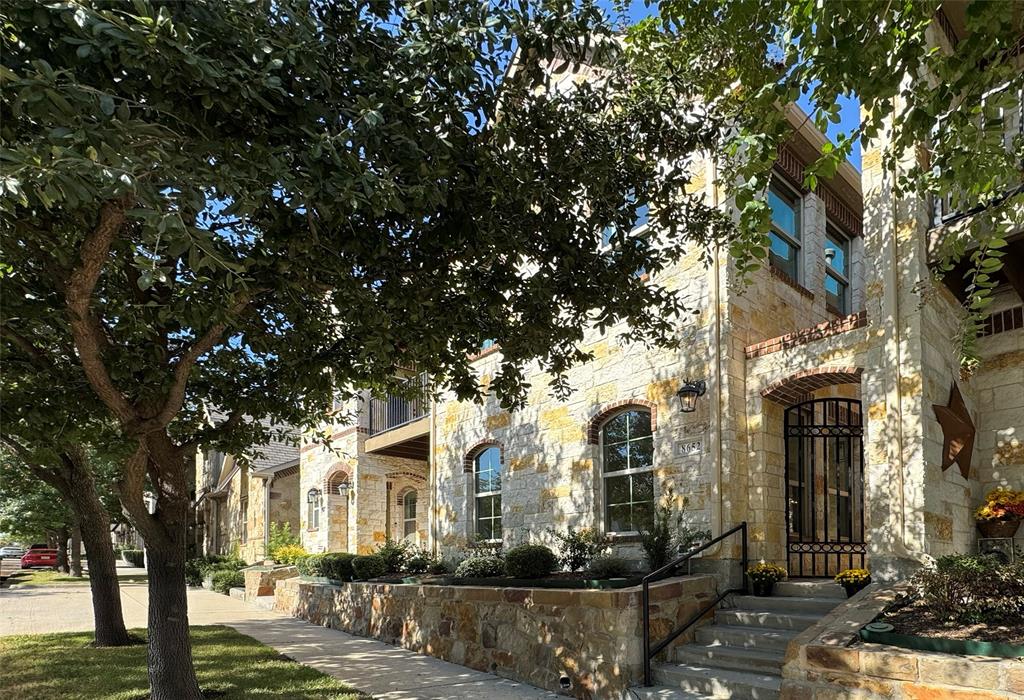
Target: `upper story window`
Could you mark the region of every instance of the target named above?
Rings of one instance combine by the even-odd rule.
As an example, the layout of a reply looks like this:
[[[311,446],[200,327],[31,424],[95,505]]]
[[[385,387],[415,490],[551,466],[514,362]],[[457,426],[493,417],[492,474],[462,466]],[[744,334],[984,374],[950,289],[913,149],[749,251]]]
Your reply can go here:
[[[829,223],[826,229],[825,251],[826,271],[825,280],[826,304],[829,309],[840,314],[850,314],[850,285],[849,278],[850,238]]]
[[[645,203],[637,206],[635,210],[635,219],[632,227],[630,231],[631,234],[639,231],[648,226],[649,222],[650,209],[649,205]],[[607,226],[602,231],[602,240],[601,245],[602,249],[610,249],[612,239],[616,230],[614,226]],[[645,269],[641,267],[635,272],[635,276],[641,277],[646,273]]]
[[[602,464],[605,510],[605,529],[609,532],[633,532],[649,529],[653,525],[654,502],[654,472],[653,438],[650,412],[642,409],[630,409],[609,419],[601,429]]]
[[[404,496],[403,503],[403,536],[407,538],[415,536],[417,532],[417,503],[418,497],[416,491],[410,491]]]
[[[474,497],[476,533],[477,539],[481,541],[502,540],[501,505],[501,449],[493,445],[480,451],[474,459]]]
[[[772,181],[767,194],[767,200],[771,210],[770,250],[771,264],[795,280],[799,280],[799,261],[801,242],[800,215],[800,195],[776,178]]]

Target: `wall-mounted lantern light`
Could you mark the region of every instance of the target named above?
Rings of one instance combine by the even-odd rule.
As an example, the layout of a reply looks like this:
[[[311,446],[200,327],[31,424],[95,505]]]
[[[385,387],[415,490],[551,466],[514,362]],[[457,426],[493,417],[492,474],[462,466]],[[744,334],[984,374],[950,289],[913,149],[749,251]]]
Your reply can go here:
[[[703,380],[686,380],[677,392],[677,396],[680,402],[680,408],[683,413],[695,412],[697,398],[705,394],[706,390],[706,382]]]
[[[319,499],[321,494],[320,490],[316,488],[311,488],[307,494],[307,503],[312,504],[317,503]]]
[[[337,492],[339,496],[346,497],[348,494],[350,489],[350,485],[348,481],[343,481],[337,485]]]

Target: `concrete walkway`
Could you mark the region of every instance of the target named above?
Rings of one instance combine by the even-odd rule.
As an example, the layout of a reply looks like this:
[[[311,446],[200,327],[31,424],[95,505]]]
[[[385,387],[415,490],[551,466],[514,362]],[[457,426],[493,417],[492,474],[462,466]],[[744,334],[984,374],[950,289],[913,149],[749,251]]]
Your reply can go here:
[[[189,620],[192,625],[226,624],[298,661],[315,668],[377,698],[389,700],[452,700],[485,697],[489,700],[552,700],[558,697],[552,693],[446,662],[376,641],[313,625],[209,591],[189,589]],[[19,589],[0,589],[0,635],[90,630],[93,625],[90,595],[88,586],[66,585]],[[130,627],[145,627],[148,598],[146,584],[121,584],[125,622]]]

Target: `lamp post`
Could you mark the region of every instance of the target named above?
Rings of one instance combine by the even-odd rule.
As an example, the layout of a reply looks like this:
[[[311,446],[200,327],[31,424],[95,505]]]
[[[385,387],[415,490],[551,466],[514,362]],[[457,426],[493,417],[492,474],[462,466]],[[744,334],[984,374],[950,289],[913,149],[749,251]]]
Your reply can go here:
[[[689,380],[685,381],[677,392],[677,396],[679,400],[681,413],[690,413],[696,411],[696,402],[698,398],[706,393],[706,382],[703,380]]]

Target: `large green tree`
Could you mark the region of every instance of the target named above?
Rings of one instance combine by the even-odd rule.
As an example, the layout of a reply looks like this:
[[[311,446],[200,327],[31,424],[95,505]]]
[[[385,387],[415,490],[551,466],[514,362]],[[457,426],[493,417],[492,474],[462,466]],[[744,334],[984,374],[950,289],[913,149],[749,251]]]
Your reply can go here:
[[[734,255],[743,269],[753,269],[765,255],[768,212],[763,196],[778,149],[793,133],[780,107],[806,95],[815,107],[811,117],[823,133],[831,123],[839,123],[840,97],[859,99],[863,112],[859,125],[838,135],[806,172],[806,184],[813,189],[819,177],[831,177],[856,144],[884,135],[883,167],[896,173],[895,161],[916,155],[893,184],[896,192],[947,200],[954,211],[975,213],[970,226],[942,238],[937,273],[949,272],[957,261],[966,257],[966,278],[952,283],[966,289],[966,322],[962,330],[962,361],[968,370],[977,362],[974,343],[980,321],[985,317],[1008,244],[1005,236],[1022,226],[1024,134],[1009,130],[1005,114],[1019,108],[1024,84],[1024,16],[1019,3],[979,1],[948,3],[947,12],[964,12],[958,35],[943,39],[939,0],[864,0],[857,2],[821,2],[817,0],[662,0],[650,17],[631,29],[627,43],[633,67],[651,82],[681,83],[728,124],[715,149],[723,161],[722,184],[734,197],[741,214],[741,234],[734,239]]]
[[[629,72],[601,14],[588,2],[347,1],[136,2],[6,3],[1,7],[3,101],[0,113],[4,279],[3,353],[24,359],[58,352],[76,358],[74,367],[48,370],[100,401],[119,426],[118,442],[129,446],[118,476],[118,493],[149,549],[149,658],[151,698],[189,700],[202,696],[191,665],[183,569],[189,501],[188,457],[198,443],[238,449],[265,437],[264,417],[310,425],[329,407],[333,391],[393,387],[397,368],[415,366],[463,398],[480,389],[467,357],[487,338],[502,344],[502,367],[489,386],[507,406],[523,401],[525,366],[536,361],[553,375],[553,390],[565,391],[564,370],[588,356],[577,347],[586,328],[626,322],[631,336],[671,344],[684,315],[681,295],[659,284],[658,272],[685,252],[725,241],[731,222],[684,189],[691,155],[713,146],[718,126],[677,101],[680,89]],[[581,58],[601,68],[589,81],[547,90],[545,77]],[[657,212],[658,235],[629,236],[641,202]],[[203,404],[216,406],[229,417],[212,427],[202,421]],[[156,494],[156,513],[148,513],[141,494],[147,477]]]

